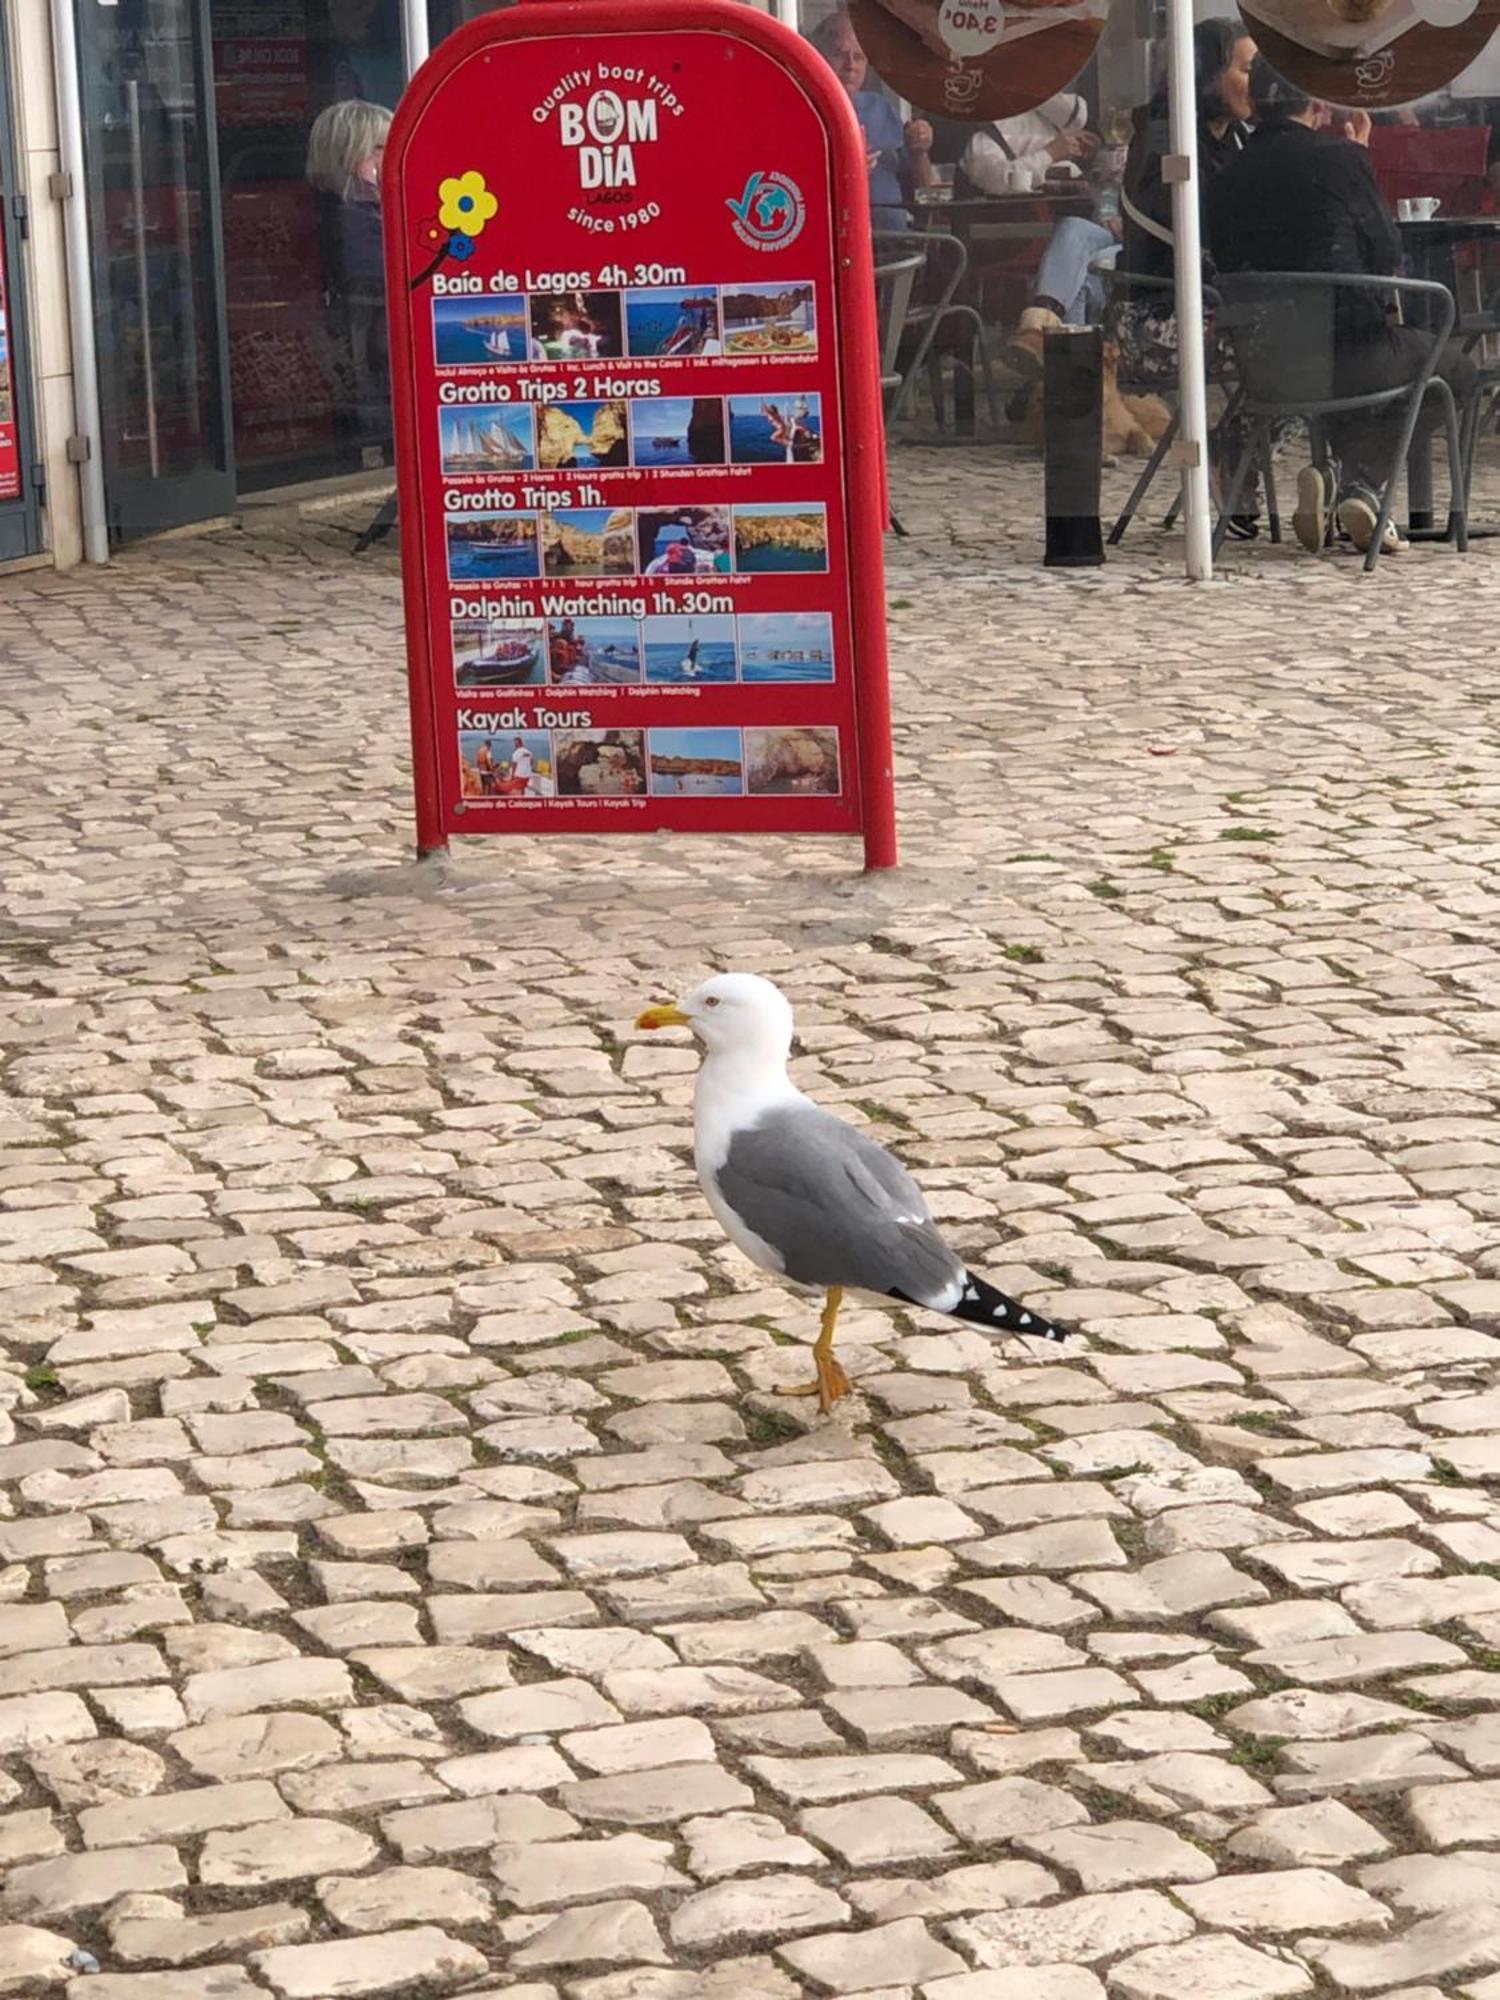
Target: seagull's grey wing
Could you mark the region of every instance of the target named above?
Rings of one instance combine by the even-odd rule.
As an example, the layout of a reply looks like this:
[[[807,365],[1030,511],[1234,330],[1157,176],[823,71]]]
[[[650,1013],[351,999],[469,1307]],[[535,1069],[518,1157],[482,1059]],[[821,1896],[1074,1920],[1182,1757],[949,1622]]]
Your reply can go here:
[[[734,1134],[716,1180],[718,1193],[752,1231],[781,1255],[786,1276],[797,1282],[820,1287],[844,1286],[883,1294],[898,1293],[912,1302],[949,1310],[961,1295],[965,1269],[933,1225],[919,1188],[898,1162],[876,1142],[814,1106],[768,1112],[753,1125]]]

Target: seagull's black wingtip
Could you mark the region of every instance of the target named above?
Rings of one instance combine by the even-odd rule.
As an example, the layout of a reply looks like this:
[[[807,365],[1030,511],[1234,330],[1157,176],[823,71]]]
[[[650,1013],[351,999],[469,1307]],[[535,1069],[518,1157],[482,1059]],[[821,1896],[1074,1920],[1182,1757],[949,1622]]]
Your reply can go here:
[[[974,1273],[967,1272],[963,1294],[952,1312],[952,1317],[989,1331],[1015,1333],[1059,1343],[1070,1337],[1070,1330],[1025,1307]]]

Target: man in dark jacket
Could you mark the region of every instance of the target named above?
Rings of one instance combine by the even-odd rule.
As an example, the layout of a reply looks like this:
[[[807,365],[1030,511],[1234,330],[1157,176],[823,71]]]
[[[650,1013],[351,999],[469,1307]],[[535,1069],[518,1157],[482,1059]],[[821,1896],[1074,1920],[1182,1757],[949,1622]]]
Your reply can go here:
[[[1242,155],[1227,164],[1207,190],[1208,230],[1213,257],[1220,273],[1267,271],[1391,276],[1402,268],[1401,236],[1380,192],[1367,147],[1371,121],[1366,113],[1338,114],[1343,130],[1326,128],[1327,108],[1298,91],[1257,56],[1250,81],[1258,121]],[[1433,334],[1394,319],[1391,297],[1377,291],[1289,293],[1268,326],[1289,399],[1355,397],[1410,383],[1433,350]],[[1328,438],[1343,467],[1338,489],[1338,522],[1358,549],[1371,545],[1402,406],[1395,404],[1329,419]],[[1309,466],[1300,477],[1294,526],[1305,547],[1321,548],[1331,496],[1318,469]],[[1438,358],[1436,373],[1448,381],[1461,408],[1475,388],[1475,370],[1467,359],[1452,349]],[[1427,450],[1442,413],[1437,398],[1428,396],[1419,416],[1412,450]],[[1404,547],[1392,525],[1387,530],[1385,549]]]

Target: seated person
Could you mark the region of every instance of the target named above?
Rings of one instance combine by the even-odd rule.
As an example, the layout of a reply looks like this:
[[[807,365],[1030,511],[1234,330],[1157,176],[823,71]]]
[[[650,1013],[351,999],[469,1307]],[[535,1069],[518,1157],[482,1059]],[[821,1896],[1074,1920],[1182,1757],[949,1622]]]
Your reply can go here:
[[[876,230],[904,230],[911,226],[910,202],[914,189],[932,185],[936,178],[931,158],[933,132],[929,121],[918,117],[903,125],[894,103],[880,91],[866,89],[869,64],[847,12],[840,10],[825,18],[808,38],[812,46],[824,57],[846,91],[866,142],[872,227]]]
[[[1257,57],[1250,77],[1257,124],[1242,153],[1224,166],[1207,191],[1208,232],[1213,256],[1220,272],[1284,271],[1386,276],[1400,272],[1402,238],[1380,192],[1367,148],[1371,121],[1366,113],[1339,114],[1341,129],[1328,129],[1329,109],[1282,79],[1262,57]],[[1410,381],[1435,344],[1428,330],[1396,321],[1391,298],[1375,292],[1335,295],[1331,317],[1320,293],[1311,298],[1300,342],[1288,341],[1288,391],[1320,399],[1369,394]],[[1321,549],[1335,496],[1340,527],[1359,550],[1370,548],[1401,415],[1399,403],[1329,418],[1326,432],[1343,471],[1333,494],[1316,467],[1300,474],[1294,527],[1305,548]],[[1477,385],[1473,365],[1453,348],[1438,358],[1436,373],[1448,382],[1461,409]],[[1428,450],[1442,413],[1436,398],[1428,397],[1419,414],[1412,450]],[[1383,548],[1405,547],[1389,523]]]
[[[1035,110],[979,127],[969,139],[958,164],[955,187],[991,195],[1021,195],[1085,184],[1085,169],[1101,145],[1098,135],[1088,129],[1086,100],[1075,93],[1063,91]],[[1006,349],[1006,360],[1022,374],[1040,375],[1044,333],[1053,326],[1090,324],[1102,316],[1106,291],[1094,266],[1118,256],[1118,233],[1105,223],[1079,214],[1057,219],[1032,285],[1032,302],[1023,312],[1018,332]]]
[[[955,179],[957,191],[998,196],[1037,193],[1082,175],[1080,164],[1091,159],[1101,143],[1098,135],[1087,129],[1087,105],[1079,94],[1062,91],[1032,111],[976,127],[963,150]]]

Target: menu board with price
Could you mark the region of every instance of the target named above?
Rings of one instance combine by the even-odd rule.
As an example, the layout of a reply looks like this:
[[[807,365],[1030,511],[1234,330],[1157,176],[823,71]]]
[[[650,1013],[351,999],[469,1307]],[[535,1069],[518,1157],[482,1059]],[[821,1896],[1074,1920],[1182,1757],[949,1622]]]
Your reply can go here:
[[[526,1],[452,35],[419,74],[398,111],[385,159],[385,224],[420,849],[459,833],[693,830],[864,833],[871,866],[894,861],[881,556],[884,480],[863,148],[843,93],[804,43],[733,0]]]

